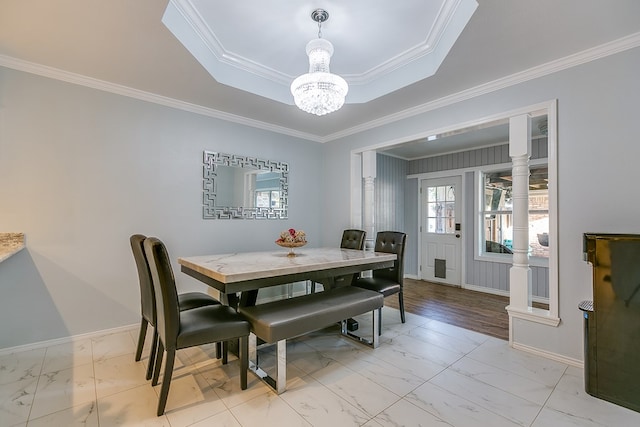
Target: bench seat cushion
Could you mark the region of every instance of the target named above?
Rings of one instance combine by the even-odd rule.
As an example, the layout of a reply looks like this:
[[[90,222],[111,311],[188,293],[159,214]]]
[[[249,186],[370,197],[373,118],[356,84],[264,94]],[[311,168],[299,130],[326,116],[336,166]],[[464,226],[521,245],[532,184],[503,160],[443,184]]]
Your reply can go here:
[[[384,298],[380,293],[356,287],[347,286],[327,291],[261,304],[249,307],[239,307],[240,311],[251,324],[251,330],[258,337],[268,343],[272,343],[323,328],[339,321],[381,308],[384,303]]]

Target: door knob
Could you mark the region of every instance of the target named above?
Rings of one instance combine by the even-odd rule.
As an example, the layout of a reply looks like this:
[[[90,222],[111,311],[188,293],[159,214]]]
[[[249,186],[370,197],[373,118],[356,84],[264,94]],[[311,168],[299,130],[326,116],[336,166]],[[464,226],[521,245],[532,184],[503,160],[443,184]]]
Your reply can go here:
[[[456,238],[460,238],[461,235],[460,234],[456,234],[455,236]]]

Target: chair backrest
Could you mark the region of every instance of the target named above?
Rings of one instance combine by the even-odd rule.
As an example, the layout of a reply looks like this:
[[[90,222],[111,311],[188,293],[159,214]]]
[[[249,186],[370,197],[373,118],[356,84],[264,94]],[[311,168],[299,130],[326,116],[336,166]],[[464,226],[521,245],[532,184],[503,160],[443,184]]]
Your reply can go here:
[[[377,252],[394,253],[398,256],[393,267],[389,268],[373,270],[373,276],[395,281],[403,287],[404,267],[404,254],[406,238],[406,234],[401,232],[389,231],[382,231],[377,233],[374,251]]]
[[[149,266],[144,251],[144,243],[146,236],[139,234],[135,234],[130,237],[130,243],[137,269],[138,274],[141,298],[141,316],[145,319],[154,327],[156,323],[156,312],[154,291]]]
[[[173,272],[168,254],[165,246],[158,238],[152,237],[148,237],[144,242],[144,248],[146,257],[149,264],[155,296],[156,304],[156,316],[157,320],[156,329],[163,344],[166,349],[176,349],[176,343],[179,330],[180,318],[178,296]]]
[[[352,229],[346,229],[343,233],[340,248],[362,250],[364,247],[366,232],[362,230]]]

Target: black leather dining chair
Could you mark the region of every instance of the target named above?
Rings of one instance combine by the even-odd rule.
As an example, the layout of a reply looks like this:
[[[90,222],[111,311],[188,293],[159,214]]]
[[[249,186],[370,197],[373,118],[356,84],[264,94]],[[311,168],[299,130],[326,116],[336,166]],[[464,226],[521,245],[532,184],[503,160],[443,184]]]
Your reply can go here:
[[[366,236],[366,232],[362,230],[354,229],[347,229],[343,231],[340,248],[348,249],[363,250]]]
[[[405,323],[405,316],[403,296],[404,256],[406,237],[406,233],[391,231],[382,231],[377,233],[374,249],[375,252],[395,253],[397,257],[393,267],[381,269],[373,270],[372,277],[359,277],[351,285],[379,292],[385,297],[396,294],[398,294],[400,313],[402,323]],[[382,327],[382,309],[380,309],[379,314],[380,334]]]
[[[152,385],[157,386],[164,353],[167,353],[157,411],[158,417],[164,413],[173,372],[176,350],[207,344],[239,339],[240,381],[242,390],[247,389],[248,351],[248,338],[250,331],[250,324],[241,314],[231,307],[219,304],[206,306],[180,311],[174,277],[168,253],[163,243],[158,238],[150,237],[144,240],[145,255],[150,267],[156,302],[156,328],[159,337],[152,381]]]
[[[156,305],[149,264],[146,259],[143,246],[146,236],[139,234],[135,234],[130,237],[130,243],[137,269],[138,274],[141,299],[141,323],[135,359],[137,361],[141,360],[148,324],[153,328],[152,341],[150,351],[149,361],[146,378],[150,380],[152,375],[158,336],[156,328]],[[213,305],[220,304],[216,299],[202,292],[186,292],[178,295],[178,304],[180,310],[186,310],[208,305]],[[220,354],[220,346],[217,346],[217,353]]]
[[[341,239],[340,248],[345,249],[363,250],[365,241],[366,233],[365,231],[356,229],[345,229]],[[356,272],[354,275],[340,276],[333,279],[334,286],[348,285],[359,276]],[[311,281],[311,293],[315,293],[316,289],[316,283],[326,284],[322,281],[316,282]]]

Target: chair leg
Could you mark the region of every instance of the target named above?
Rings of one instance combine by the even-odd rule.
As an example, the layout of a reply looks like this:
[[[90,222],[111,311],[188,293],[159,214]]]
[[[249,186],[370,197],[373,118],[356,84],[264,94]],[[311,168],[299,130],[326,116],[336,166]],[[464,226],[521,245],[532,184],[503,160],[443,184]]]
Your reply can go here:
[[[216,359],[221,359],[222,355],[222,346],[221,342],[218,342],[214,345],[216,345]]]
[[[167,356],[165,364],[165,369],[158,404],[157,415],[160,416],[164,413],[170,385],[171,381],[173,368],[175,359],[175,349],[167,350]]]
[[[144,343],[146,336],[148,321],[143,317],[141,322],[139,335],[136,353],[135,356],[135,361],[139,361],[141,359]]]
[[[225,365],[228,363],[228,343],[227,341],[223,341],[222,344],[222,364]]]
[[[161,340],[158,340],[156,359],[154,363],[154,371],[152,381],[152,386],[157,385],[161,368],[164,351],[164,346]]]
[[[152,378],[152,376],[155,364],[155,360],[157,355],[158,341],[158,335],[157,331],[154,326],[152,338],[152,342],[151,346],[147,372],[146,375],[146,379],[148,380]]]
[[[381,336],[382,330],[382,308],[384,307],[382,307],[378,309],[378,314],[379,322],[378,335]]]
[[[405,323],[405,312],[404,308],[403,291],[401,290],[398,295],[399,301],[399,306],[401,317],[401,322],[404,323]]]
[[[240,368],[240,375],[241,389],[243,390],[247,389],[247,382],[248,360],[248,336],[244,336],[239,339],[239,346]]]

